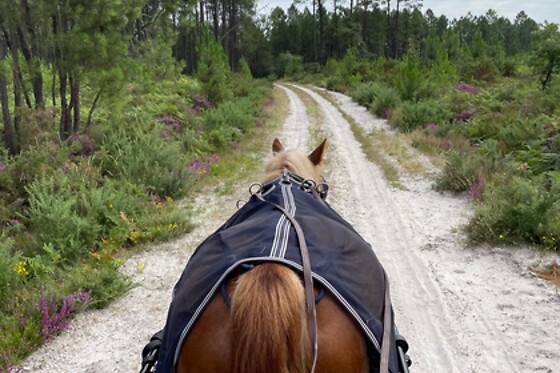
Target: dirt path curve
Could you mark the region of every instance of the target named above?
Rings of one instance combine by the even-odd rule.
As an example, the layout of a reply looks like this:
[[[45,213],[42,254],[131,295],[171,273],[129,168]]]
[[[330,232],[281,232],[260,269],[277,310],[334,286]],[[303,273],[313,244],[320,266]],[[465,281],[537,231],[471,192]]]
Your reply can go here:
[[[404,190],[391,188],[377,167],[365,158],[346,121],[335,107],[314,91],[298,86],[316,101],[322,117],[323,129],[330,140],[327,152],[330,168],[327,172],[331,186],[329,201],[371,244],[389,274],[398,326],[409,342],[414,363],[412,373],[560,372],[560,302],[557,290],[532,276],[526,269],[529,264],[542,259],[539,255],[527,250],[516,250],[513,257],[510,250],[495,248],[465,248],[458,227],[466,222],[470,210],[466,200],[433,192],[427,180],[403,177]],[[189,235],[129,260],[122,269],[140,285],[104,310],[87,312],[78,316],[67,331],[32,355],[24,364],[25,372],[90,372],[94,373],[137,372],[139,368],[139,353],[151,334],[163,326],[172,288],[193,248],[235,211],[235,200],[247,197],[246,187],[254,180],[241,180],[233,196],[202,195],[194,203],[202,208],[197,218],[202,224]],[[290,108],[280,138],[287,147],[311,148],[306,107],[290,85],[280,87],[288,95]],[[343,110],[366,128],[387,126],[343,95],[331,94]]]

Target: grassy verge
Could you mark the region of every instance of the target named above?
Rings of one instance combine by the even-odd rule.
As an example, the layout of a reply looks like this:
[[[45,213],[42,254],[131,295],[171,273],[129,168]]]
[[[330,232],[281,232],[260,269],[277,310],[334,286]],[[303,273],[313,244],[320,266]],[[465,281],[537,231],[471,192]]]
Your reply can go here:
[[[292,85],[289,89],[293,90],[304,103],[306,108],[308,117],[310,134],[313,144],[318,144],[326,137],[325,133],[322,128],[322,124],[323,118],[318,107],[316,102],[307,94],[302,90]]]
[[[66,328],[75,314],[88,307],[103,308],[134,285],[119,274],[119,267],[129,256],[155,243],[173,239],[193,229],[183,199],[222,177],[234,179],[241,172],[251,173],[258,168],[261,158],[252,156],[257,143],[269,129],[273,102],[269,97],[270,84],[262,82],[245,82],[251,85],[250,93],[214,105],[201,95],[199,83],[193,79],[177,78],[172,81],[164,80],[154,83],[131,83],[127,92],[116,106],[107,105],[98,109],[99,120],[88,130],[66,142],[56,141],[56,134],[46,133],[42,136],[43,142],[12,158],[2,157],[0,208],[0,371],[15,369],[16,365],[31,352]],[[43,128],[56,131],[55,119]]]
[[[361,146],[367,159],[376,164],[380,167],[386,179],[395,187],[402,187],[399,178],[399,171],[384,155],[380,146],[379,131],[373,130],[369,134],[349,115],[345,111],[341,109],[339,104],[329,95],[323,91],[319,90],[315,91],[332,104],[350,124],[354,136]]]

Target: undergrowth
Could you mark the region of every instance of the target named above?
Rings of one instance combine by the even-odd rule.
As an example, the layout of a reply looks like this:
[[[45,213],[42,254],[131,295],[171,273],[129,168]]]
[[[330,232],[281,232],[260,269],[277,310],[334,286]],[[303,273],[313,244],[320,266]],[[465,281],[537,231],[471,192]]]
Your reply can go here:
[[[78,312],[88,308],[102,308],[135,285],[119,273],[119,267],[131,255],[151,244],[176,238],[192,229],[188,207],[182,200],[213,180],[237,176],[236,170],[252,173],[262,161],[249,155],[269,129],[271,83],[254,81],[245,73],[234,77],[244,87],[217,104],[202,94],[204,83],[189,77],[173,76],[173,80],[130,82],[127,93],[118,104],[107,103],[99,108],[93,126],[66,141],[57,141],[55,119],[40,130],[54,132],[13,158],[0,154],[0,297],[0,371],[17,371],[19,362],[44,342],[56,336]]]
[[[353,99],[400,131],[409,133],[412,145],[430,157],[442,171],[434,183],[437,189],[460,193],[473,201],[475,213],[467,229],[471,241],[510,244],[528,243],[551,250],[559,250],[560,224],[557,219],[560,194],[558,187],[558,173],[560,169],[560,82],[553,80],[544,88],[539,85],[529,66],[532,60],[526,56],[499,63],[487,57],[476,59],[450,60],[446,54],[438,52],[435,62],[410,52],[401,62],[378,58],[369,67],[382,73],[357,75],[355,69],[365,61],[353,54],[327,64],[328,75],[322,78],[328,88],[349,91]],[[356,139],[364,135],[354,129]]]

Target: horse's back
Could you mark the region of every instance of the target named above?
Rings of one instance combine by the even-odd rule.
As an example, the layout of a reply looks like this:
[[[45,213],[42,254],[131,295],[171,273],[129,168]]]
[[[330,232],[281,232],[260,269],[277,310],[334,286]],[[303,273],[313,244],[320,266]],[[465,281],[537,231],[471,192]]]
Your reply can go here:
[[[366,340],[356,321],[347,313],[335,298],[326,290],[325,295],[316,305],[318,336],[318,351],[316,373],[369,373],[369,363]],[[233,360],[230,352],[235,341],[231,341],[230,328],[230,311],[220,293],[216,293],[191,330],[182,348],[177,368],[177,373],[226,373],[231,372]],[[230,282],[228,289],[229,294],[233,291],[233,286]]]

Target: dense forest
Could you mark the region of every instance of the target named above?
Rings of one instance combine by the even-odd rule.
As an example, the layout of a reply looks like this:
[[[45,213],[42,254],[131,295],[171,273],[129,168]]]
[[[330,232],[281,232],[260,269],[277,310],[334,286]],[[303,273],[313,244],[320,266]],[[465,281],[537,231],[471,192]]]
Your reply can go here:
[[[311,0],[301,5],[260,14],[258,1],[246,0],[88,0],[0,0],[0,96],[2,141],[0,152],[0,371],[16,371],[20,360],[63,328],[75,312],[84,307],[102,307],[131,286],[117,272],[125,253],[141,243],[171,239],[191,229],[188,219],[174,201],[187,196],[199,180],[229,168],[219,165],[246,135],[262,128],[273,82],[278,79],[297,80],[350,94],[354,99],[410,137],[412,144],[424,153],[445,159],[436,187],[470,196],[476,213],[467,229],[471,241],[511,244],[527,243],[551,250],[560,248],[560,83],[560,33],[556,23],[539,24],[522,11],[512,21],[490,9],[482,16],[467,15],[451,20],[422,7],[422,0],[334,0],[328,11],[324,0]]]
[[[360,58],[374,59],[378,58],[399,59],[412,50],[426,67],[447,60],[465,65],[472,61],[486,61],[489,69],[498,68],[503,75],[511,74],[516,56],[525,55],[540,42],[542,55],[541,82],[543,87],[547,86],[558,65],[557,47],[553,44],[558,32],[556,25],[540,26],[525,13],[520,11],[513,22],[490,9],[484,16],[467,15],[457,20],[435,15],[431,10],[421,11],[422,1],[400,0],[334,2],[334,11],[326,12],[324,1],[312,1],[311,11],[307,6],[302,12],[293,4],[287,11],[277,7],[268,15],[256,15],[257,4],[252,1],[211,1],[189,2],[174,0],[153,0],[91,1],[87,3],[21,0],[1,2],[0,59],[3,65],[0,80],[0,96],[4,129],[4,144],[12,156],[20,151],[22,138],[21,118],[23,111],[51,107],[59,108],[59,135],[63,140],[91,125],[94,113],[99,101],[114,95],[129,78],[131,60],[144,54],[143,48],[151,42],[168,46],[186,74],[191,75],[198,71],[198,63],[209,53],[206,47],[210,39],[222,46],[232,71],[238,71],[240,59],[245,59],[254,77],[284,77],[287,67],[303,66],[306,72],[318,72],[331,59],[340,59],[350,51]],[[85,85],[93,93],[84,100],[82,90]]]

